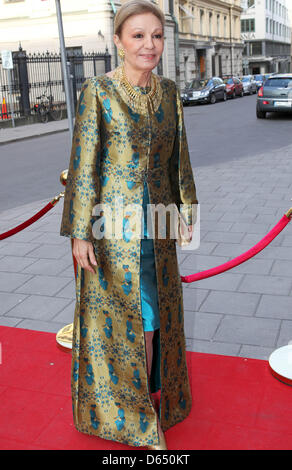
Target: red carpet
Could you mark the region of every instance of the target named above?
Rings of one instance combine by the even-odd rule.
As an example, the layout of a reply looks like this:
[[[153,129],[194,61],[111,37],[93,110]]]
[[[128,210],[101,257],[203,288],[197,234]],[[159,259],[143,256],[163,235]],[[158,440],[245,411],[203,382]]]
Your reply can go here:
[[[200,353],[188,353],[189,369],[192,377],[193,406],[191,415],[183,422],[173,427],[165,433],[169,449],[174,450],[265,450],[292,450],[292,428],[291,424],[292,392],[291,387],[280,382],[271,375],[266,361]],[[0,326],[0,338],[2,357],[0,368],[0,450],[65,449],[89,450],[93,449],[114,450],[131,449],[124,445],[79,433],[73,426],[70,391],[70,377],[71,355],[62,351],[56,346],[55,334]]]

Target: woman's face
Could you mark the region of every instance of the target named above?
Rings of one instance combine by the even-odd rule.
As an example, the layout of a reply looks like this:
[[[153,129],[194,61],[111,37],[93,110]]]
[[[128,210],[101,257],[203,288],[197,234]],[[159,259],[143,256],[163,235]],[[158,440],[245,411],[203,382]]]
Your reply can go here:
[[[121,36],[114,35],[114,40],[117,47],[122,47],[125,52],[125,63],[126,63],[136,70],[143,71],[149,71],[156,67],[162,54],[164,46],[164,41],[162,24],[156,16],[151,13],[145,13],[131,16],[123,23]]]

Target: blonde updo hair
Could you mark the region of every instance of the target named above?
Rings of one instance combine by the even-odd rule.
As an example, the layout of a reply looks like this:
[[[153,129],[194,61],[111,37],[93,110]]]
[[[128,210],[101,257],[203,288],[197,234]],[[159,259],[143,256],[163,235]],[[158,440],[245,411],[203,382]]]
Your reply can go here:
[[[118,11],[115,17],[114,24],[114,33],[121,38],[123,23],[131,16],[146,13],[151,13],[157,17],[160,21],[164,32],[165,19],[164,15],[160,8],[155,4],[147,0],[130,0],[122,5]]]

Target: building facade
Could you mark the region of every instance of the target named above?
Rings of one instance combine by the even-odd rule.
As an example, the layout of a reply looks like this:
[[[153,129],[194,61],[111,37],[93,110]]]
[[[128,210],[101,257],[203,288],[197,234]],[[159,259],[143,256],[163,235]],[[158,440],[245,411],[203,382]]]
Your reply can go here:
[[[275,72],[286,72],[290,71],[291,57],[291,22],[289,13],[288,4],[292,0],[242,0],[241,3],[243,10],[241,17],[241,37],[245,44],[243,61],[244,67],[245,74],[259,74]]]
[[[195,77],[202,78],[207,78],[213,76],[238,75],[242,75],[242,58],[243,44],[240,35],[240,15],[241,13],[240,0],[176,0],[176,15],[179,21],[180,65],[180,82],[182,87],[188,81]]]
[[[21,48],[28,53],[43,53],[47,51],[51,53],[58,53],[60,49],[59,35],[57,21],[55,0],[0,0],[0,50],[10,50],[16,53],[21,43]],[[117,10],[126,0],[77,0],[62,0],[61,4],[65,42],[66,47],[69,51],[78,53],[103,52],[107,49],[111,57],[111,65],[114,69],[119,63],[116,48],[113,41],[114,25],[114,17]],[[165,33],[166,38],[163,56],[156,71],[176,81],[178,76],[177,43],[175,34],[177,27],[173,12],[173,0],[157,0],[156,2],[164,12],[166,18]],[[103,64],[99,63],[97,73],[104,73]]]

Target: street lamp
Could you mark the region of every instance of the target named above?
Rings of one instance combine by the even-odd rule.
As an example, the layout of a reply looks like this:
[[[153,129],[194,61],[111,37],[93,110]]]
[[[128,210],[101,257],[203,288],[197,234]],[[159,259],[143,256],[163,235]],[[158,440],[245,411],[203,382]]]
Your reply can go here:
[[[61,7],[60,0],[55,0],[56,6],[56,11],[58,24],[60,45],[61,59],[62,68],[64,80],[65,95],[66,99],[67,113],[69,125],[70,139],[72,142],[73,134],[73,121],[74,117],[71,98],[70,85],[70,81],[68,73],[66,52],[65,45],[63,28]]]

